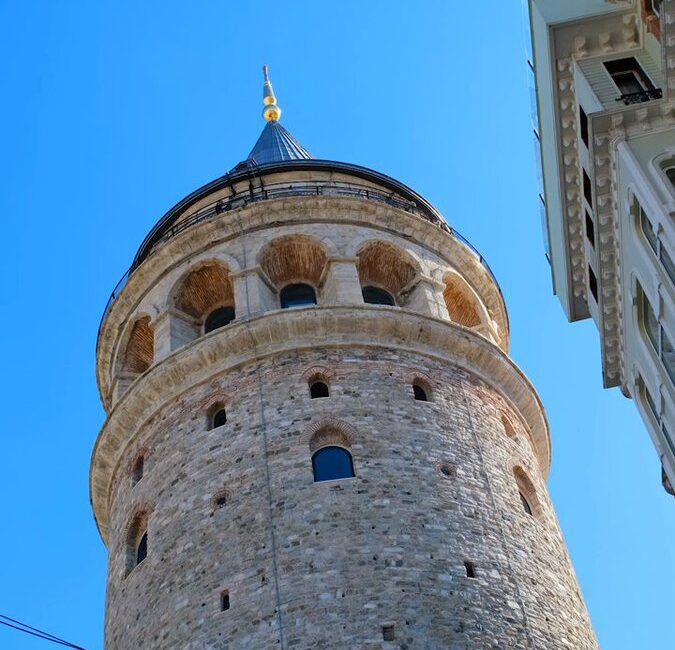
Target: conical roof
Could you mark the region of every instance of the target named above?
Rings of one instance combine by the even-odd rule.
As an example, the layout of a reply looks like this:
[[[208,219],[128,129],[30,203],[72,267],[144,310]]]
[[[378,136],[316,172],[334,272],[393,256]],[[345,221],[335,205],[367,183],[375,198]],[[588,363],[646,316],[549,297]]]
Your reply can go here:
[[[297,160],[308,160],[313,158],[311,154],[293,137],[289,131],[276,120],[272,120],[267,122],[258,140],[249,154],[248,159],[260,165],[277,162]]]

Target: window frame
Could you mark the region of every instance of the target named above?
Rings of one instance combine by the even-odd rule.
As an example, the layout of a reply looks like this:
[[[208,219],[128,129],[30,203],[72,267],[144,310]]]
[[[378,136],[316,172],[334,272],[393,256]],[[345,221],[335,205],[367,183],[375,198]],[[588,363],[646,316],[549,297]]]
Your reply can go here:
[[[314,483],[322,483],[340,480],[346,480],[356,478],[353,455],[351,451],[348,447],[333,442],[321,446],[312,452],[311,457],[312,468]],[[351,471],[351,476],[343,476],[332,478],[317,478],[316,461],[317,456],[329,449],[338,449],[344,451],[349,458]]]
[[[308,282],[304,281],[299,281],[297,282],[289,282],[279,289],[279,304],[281,309],[286,309],[305,308],[314,305],[318,305],[318,292],[315,286]],[[313,298],[313,302],[304,302],[297,304],[284,304],[284,292],[292,288],[298,288],[301,287],[306,287],[312,290]]]
[[[639,325],[645,339],[649,342],[649,345],[659,360],[672,385],[675,386],[675,350],[670,339],[650,301],[648,296],[640,284],[637,284],[638,311]],[[648,326],[648,319],[652,317],[656,328],[656,332],[651,332]],[[666,354],[672,355],[672,365],[667,361]],[[664,340],[669,348],[669,352],[664,352]]]

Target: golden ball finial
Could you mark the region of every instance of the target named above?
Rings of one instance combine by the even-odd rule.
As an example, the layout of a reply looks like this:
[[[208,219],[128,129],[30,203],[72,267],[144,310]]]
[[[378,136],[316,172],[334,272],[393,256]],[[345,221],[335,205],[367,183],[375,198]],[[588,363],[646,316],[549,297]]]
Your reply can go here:
[[[281,114],[281,109],[273,103],[264,107],[263,112],[263,116],[266,121],[279,121]]]
[[[263,112],[263,116],[266,121],[279,121],[281,114],[281,109],[276,104],[276,98],[269,77],[268,70],[268,66],[264,64],[263,69],[264,78],[263,99],[264,107]]]

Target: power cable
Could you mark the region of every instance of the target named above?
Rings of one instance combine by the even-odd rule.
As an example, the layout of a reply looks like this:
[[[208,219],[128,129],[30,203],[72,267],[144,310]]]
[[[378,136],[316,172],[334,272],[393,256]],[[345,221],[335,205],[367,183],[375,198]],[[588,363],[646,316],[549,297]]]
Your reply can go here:
[[[0,624],[36,637],[48,641],[71,648],[75,650],[84,650],[86,649],[49,633],[2,614],[0,614]]]

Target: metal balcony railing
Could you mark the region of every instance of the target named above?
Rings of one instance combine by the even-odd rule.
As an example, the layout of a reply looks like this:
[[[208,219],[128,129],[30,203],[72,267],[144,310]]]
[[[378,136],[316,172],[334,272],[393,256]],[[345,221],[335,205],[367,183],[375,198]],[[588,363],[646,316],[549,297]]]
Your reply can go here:
[[[632,93],[624,94],[614,101],[621,101],[626,105],[630,105],[645,102],[656,99],[661,99],[663,95],[661,88],[653,88]]]

